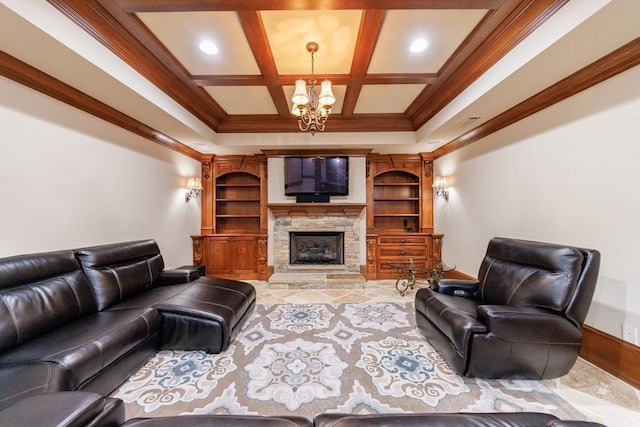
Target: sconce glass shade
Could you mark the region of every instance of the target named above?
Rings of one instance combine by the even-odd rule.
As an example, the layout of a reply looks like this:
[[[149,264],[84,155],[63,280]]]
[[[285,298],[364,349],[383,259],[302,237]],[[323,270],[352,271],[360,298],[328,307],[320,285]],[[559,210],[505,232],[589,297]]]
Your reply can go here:
[[[432,187],[435,188],[446,188],[448,187],[447,178],[444,176],[438,176],[434,179]]]
[[[197,198],[199,194],[203,189],[201,179],[197,177],[189,177],[186,188],[187,190],[185,196],[185,201],[187,202],[193,198]]]
[[[302,105],[306,104],[309,100],[307,93],[305,80],[301,79],[297,79],[295,83],[295,90],[294,94],[292,98],[293,103],[297,105]]]
[[[203,189],[201,181],[201,179],[196,177],[190,177],[188,180],[187,187],[185,187],[189,190],[193,190],[200,191]]]
[[[434,188],[436,196],[448,200],[449,194],[449,187],[447,177],[443,176],[438,176],[434,178],[432,187]]]
[[[325,79],[321,84],[321,92],[318,99],[320,103],[324,106],[332,106],[335,102],[335,98],[332,92],[331,81]]]

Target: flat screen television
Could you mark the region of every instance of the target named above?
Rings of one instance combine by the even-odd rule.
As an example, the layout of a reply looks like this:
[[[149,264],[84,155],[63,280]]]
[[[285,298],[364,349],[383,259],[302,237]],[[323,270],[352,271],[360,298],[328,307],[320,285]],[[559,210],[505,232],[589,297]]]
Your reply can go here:
[[[308,195],[339,195],[344,196],[348,194],[349,160],[347,156],[332,156],[328,157],[285,157],[284,161],[285,169],[285,196]]]

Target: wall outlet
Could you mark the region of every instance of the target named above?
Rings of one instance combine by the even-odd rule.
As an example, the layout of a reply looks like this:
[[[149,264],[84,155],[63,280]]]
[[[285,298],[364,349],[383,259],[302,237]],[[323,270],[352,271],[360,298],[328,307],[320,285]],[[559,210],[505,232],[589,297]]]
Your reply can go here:
[[[629,325],[623,324],[622,326],[622,330],[623,340],[632,344],[638,345],[638,339],[637,328],[633,327]]]

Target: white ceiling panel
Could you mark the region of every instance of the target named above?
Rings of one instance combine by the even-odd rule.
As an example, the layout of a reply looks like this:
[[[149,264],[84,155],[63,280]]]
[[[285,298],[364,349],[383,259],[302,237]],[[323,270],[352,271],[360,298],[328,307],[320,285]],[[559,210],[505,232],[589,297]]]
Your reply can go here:
[[[367,73],[437,73],[455,50],[486,14],[487,10],[392,10],[387,12],[383,26],[371,61]],[[429,44],[426,50],[418,53],[412,53],[409,49],[412,42],[418,38],[424,38]]]
[[[277,111],[267,88],[262,86],[225,86],[213,87],[209,86],[204,88],[228,114],[277,114]]]
[[[409,84],[403,85],[396,84],[392,85],[367,85],[363,86],[354,111],[356,114],[375,113],[403,113],[411,103],[420,93],[426,85],[420,84]]]
[[[164,45],[192,75],[252,75],[261,74],[235,12],[179,12],[155,13],[138,13],[137,15]],[[208,39],[217,45],[218,53],[214,55],[206,54],[200,50],[199,44]]]
[[[351,68],[352,56],[355,48],[362,12],[358,10],[339,10],[307,11],[262,11],[261,15],[278,72],[282,74],[307,75],[311,73],[311,56],[306,49],[306,43],[313,41],[319,43],[319,49],[315,56],[315,68],[316,74],[348,74]]]

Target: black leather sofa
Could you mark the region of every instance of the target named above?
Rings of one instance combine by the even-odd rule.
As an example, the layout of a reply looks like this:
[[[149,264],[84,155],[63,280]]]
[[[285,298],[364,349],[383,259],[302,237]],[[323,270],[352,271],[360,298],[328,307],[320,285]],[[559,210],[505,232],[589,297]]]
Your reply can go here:
[[[524,413],[451,413],[377,414],[364,415],[336,413],[323,413],[316,416],[313,421],[298,417],[268,417],[250,416],[208,415],[150,418],[138,418],[127,421],[123,426],[130,427],[223,427],[237,426],[250,427],[255,426],[276,427],[312,427],[401,427],[534,427],[591,427],[602,426],[601,424],[584,421],[563,421],[552,415],[541,413]]]
[[[49,393],[75,391],[90,392],[76,402],[77,395],[58,395],[60,413],[70,412],[93,413],[100,419],[99,405],[109,412],[116,412],[119,405],[101,396],[110,393],[160,349],[203,350],[210,353],[224,351],[255,305],[256,290],[249,283],[222,279],[199,277],[200,269],[187,267],[175,270],[164,270],[164,263],[156,241],[144,240],[70,250],[15,256],[0,260],[0,412],[14,405],[24,405],[24,399],[46,393],[47,398],[55,398]],[[87,395],[92,402],[90,412],[80,410],[87,402]]]
[[[415,296],[416,322],[421,332],[459,375],[484,378],[510,378],[533,379],[555,378],[567,374],[577,360],[582,342],[581,329],[593,297],[599,271],[600,253],[595,250],[545,243],[503,238],[495,238],[490,241],[479,271],[479,281],[447,279],[434,280],[431,288],[420,289]]]

